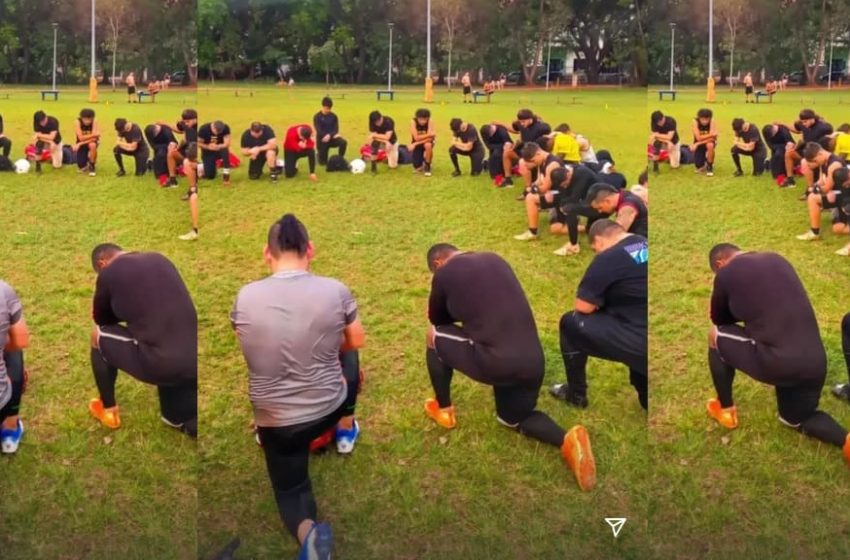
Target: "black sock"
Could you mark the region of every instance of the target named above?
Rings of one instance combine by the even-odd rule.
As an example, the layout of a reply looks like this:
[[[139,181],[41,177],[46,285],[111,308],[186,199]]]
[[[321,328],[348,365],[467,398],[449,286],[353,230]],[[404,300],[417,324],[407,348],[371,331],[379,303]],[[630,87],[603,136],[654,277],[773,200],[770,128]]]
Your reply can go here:
[[[847,439],[848,432],[829,415],[819,410],[800,424],[799,431],[803,434],[821,441],[835,445],[842,449]]]
[[[115,386],[118,370],[106,362],[103,358],[98,349],[91,348],[91,364],[94,377],[104,408],[110,408],[116,406],[115,397]]]
[[[566,434],[565,430],[556,423],[547,415],[539,411],[534,410],[526,419],[519,423],[518,430],[524,435],[559,448],[563,445],[564,439]]]
[[[735,369],[723,362],[718,350],[714,348],[709,348],[708,357],[708,361],[711,374],[715,389],[722,408],[728,408],[734,405],[732,394],[732,388],[735,375]]]
[[[648,408],[648,376],[630,368],[630,382],[637,392],[640,405],[646,411]]]
[[[538,233],[538,228],[528,228],[531,233],[535,235],[539,234]]]
[[[820,231],[820,228],[811,228],[811,230],[815,235],[819,235]]]
[[[850,312],[842,319],[842,347],[848,374],[848,382],[850,382]]]
[[[123,172],[125,171],[123,163],[123,159],[121,155],[117,153],[114,154],[115,159],[120,171]]]
[[[429,348],[426,351],[426,362],[433,389],[440,408],[445,408],[452,405],[451,396],[451,383],[453,375],[453,369],[442,362],[438,356],[436,350]]]

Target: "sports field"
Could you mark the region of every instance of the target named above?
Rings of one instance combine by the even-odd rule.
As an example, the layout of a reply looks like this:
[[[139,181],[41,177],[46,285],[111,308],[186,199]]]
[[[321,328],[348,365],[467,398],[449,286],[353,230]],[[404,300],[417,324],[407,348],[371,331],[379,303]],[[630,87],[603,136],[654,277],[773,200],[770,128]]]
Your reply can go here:
[[[832,92],[797,90],[778,93],[773,104],[745,104],[743,94],[718,90],[717,102],[711,106],[721,134],[713,178],[695,174],[692,165],[673,171],[663,165],[659,176],[652,178],[652,260],[650,286],[651,437],[657,483],[648,498],[654,556],[664,558],[849,558],[850,550],[850,474],[839,450],[816,442],[778,424],[773,389],[738,374],[735,389],[740,426],[730,433],[707,418],[705,401],[714,395],[707,363],[708,303],[713,279],[707,257],[709,249],[717,242],[733,242],[745,249],[775,251],[790,259],[801,276],[817,313],[829,358],[828,384],[847,381],[840,346],[840,319],[850,308],[850,299],[843,288],[850,278],[850,261],[832,254],[849,241],[831,234],[825,214],[823,242],[804,242],[794,239],[809,227],[805,204],[797,200],[804,186],[781,191],[768,175],[753,179],[749,159],[742,159],[745,177],[733,178],[731,119],[741,117],[761,126],[773,121],[793,122],[801,109],[809,106],[835,126],[850,121],[850,90]],[[658,103],[656,88],[650,88],[648,110],[659,109],[677,120],[683,144],[691,141],[690,127],[697,110],[704,105],[704,90],[683,90],[675,102]],[[850,425],[850,408],[825,392],[820,404],[846,427]]]

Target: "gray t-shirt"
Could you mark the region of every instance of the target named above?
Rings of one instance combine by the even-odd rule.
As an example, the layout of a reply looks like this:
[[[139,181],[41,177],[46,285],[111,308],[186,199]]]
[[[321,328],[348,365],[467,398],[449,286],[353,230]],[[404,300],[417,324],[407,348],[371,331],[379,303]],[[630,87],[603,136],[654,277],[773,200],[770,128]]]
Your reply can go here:
[[[231,316],[249,369],[249,396],[253,406],[256,425],[267,427],[289,426],[318,420],[340,407],[346,398],[346,389],[339,358],[344,328],[357,319],[357,305],[349,289],[337,280],[313,275],[305,271],[281,272],[244,286],[238,294]]]
[[[4,407],[10,399],[12,391],[11,384],[7,374],[6,366],[2,354],[2,349],[7,345],[9,328],[20,321],[23,315],[21,302],[13,288],[6,283],[0,280],[0,408]]]

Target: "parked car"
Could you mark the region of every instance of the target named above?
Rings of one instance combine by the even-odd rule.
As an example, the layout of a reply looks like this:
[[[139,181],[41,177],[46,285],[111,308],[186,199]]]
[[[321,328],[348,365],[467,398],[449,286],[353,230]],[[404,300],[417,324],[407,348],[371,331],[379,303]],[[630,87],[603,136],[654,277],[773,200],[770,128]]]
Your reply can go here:
[[[506,83],[512,85],[516,85],[520,84],[523,79],[523,73],[519,71],[512,71],[506,75]]]
[[[554,83],[559,80],[564,81],[564,74],[560,71],[548,71],[548,79],[550,83]],[[543,84],[545,84],[547,80],[547,73],[544,72],[536,77],[536,82]]]
[[[831,80],[833,83],[837,83],[841,81],[847,81],[848,79],[847,75],[843,72],[834,70],[831,72],[822,74],[817,79],[819,83],[823,84],[827,84],[830,80],[830,73],[831,75]]]
[[[807,78],[805,72],[797,70],[788,74],[788,84],[793,85],[803,85],[806,81]]]
[[[185,70],[177,70],[171,74],[171,85],[188,85],[188,76]]]

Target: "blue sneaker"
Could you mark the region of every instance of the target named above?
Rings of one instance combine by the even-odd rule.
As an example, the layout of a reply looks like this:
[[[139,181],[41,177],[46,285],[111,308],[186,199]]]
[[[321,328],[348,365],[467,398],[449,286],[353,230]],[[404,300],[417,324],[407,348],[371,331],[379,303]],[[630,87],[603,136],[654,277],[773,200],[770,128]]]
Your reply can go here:
[[[0,430],[0,451],[5,454],[12,454],[16,453],[24,433],[24,427],[22,421],[18,418],[16,429],[12,430],[4,428]]]
[[[325,522],[315,524],[308,534],[303,544],[297,560],[330,560],[333,546],[333,536],[330,526]]]
[[[360,430],[358,422],[354,420],[352,429],[348,431],[337,427],[336,436],[337,453],[344,454],[348,454],[352,453],[357,439],[359,436]]]

